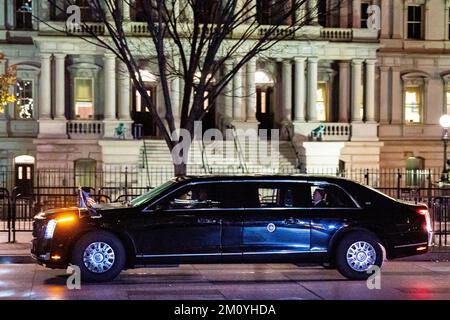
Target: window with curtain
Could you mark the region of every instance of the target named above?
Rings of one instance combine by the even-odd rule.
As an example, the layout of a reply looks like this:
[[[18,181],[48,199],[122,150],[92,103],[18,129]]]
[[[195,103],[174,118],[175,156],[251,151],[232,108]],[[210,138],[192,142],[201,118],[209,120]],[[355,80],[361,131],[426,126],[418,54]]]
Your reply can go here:
[[[316,107],[317,117],[318,121],[323,121],[323,122],[327,121],[326,111],[327,109],[328,100],[327,87],[327,83],[321,82],[322,83],[318,83],[317,94]]]
[[[75,117],[78,119],[85,119],[85,120],[94,118],[94,110],[93,87],[93,79],[89,78],[75,78]]]
[[[16,100],[15,115],[16,119],[32,119],[33,117],[34,106],[33,91],[33,80],[17,80],[16,89]]]
[[[406,87],[405,92],[404,101],[405,119],[406,123],[422,123],[422,109],[423,108],[422,101],[422,88],[419,86],[413,86],[415,87],[409,86],[411,87]]]
[[[95,188],[96,184],[95,185],[96,171],[96,160],[92,159],[79,159],[74,162],[75,172],[75,185],[78,187],[88,187]]]

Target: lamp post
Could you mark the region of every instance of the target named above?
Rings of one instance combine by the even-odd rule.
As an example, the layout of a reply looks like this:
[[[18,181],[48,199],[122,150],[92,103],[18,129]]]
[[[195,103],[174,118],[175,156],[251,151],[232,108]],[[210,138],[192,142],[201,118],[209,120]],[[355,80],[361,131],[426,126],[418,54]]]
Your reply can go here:
[[[444,145],[443,164],[443,171],[441,177],[441,181],[443,182],[447,182],[448,180],[447,165],[447,152],[449,137],[450,119],[450,115],[442,115],[439,121],[440,124],[443,129],[443,133],[442,140]]]

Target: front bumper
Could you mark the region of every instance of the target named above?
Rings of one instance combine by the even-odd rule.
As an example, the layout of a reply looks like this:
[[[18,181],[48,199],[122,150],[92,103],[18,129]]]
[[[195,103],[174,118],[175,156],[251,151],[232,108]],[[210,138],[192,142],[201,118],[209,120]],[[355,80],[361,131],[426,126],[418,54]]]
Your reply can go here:
[[[36,238],[31,241],[31,256],[37,263],[46,267],[51,268],[63,269],[67,267],[68,263],[66,259],[61,254],[57,253],[61,258],[57,260],[51,258],[54,254],[55,256],[55,252],[52,252],[51,244],[51,240],[50,240]]]

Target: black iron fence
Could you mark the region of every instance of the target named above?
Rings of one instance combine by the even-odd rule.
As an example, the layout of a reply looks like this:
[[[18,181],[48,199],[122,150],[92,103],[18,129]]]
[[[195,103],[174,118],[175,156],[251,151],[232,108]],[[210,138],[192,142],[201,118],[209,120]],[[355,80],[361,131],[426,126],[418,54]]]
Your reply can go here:
[[[8,232],[8,241],[15,241],[16,232],[28,232],[32,230],[32,218],[40,211],[54,208],[78,206],[78,190],[80,186],[89,187],[91,195],[97,202],[114,202],[127,201],[174,177],[172,166],[162,167],[144,168],[138,167],[116,167],[112,166],[97,170],[43,169],[35,170],[28,181],[18,183],[16,173],[8,168],[0,167],[0,232]],[[450,246],[450,216],[450,188],[445,188],[439,184],[441,169],[414,170],[396,169],[374,170],[370,169],[346,171],[320,170],[305,172],[297,169],[287,168],[264,168],[250,166],[246,168],[247,173],[308,174],[338,176],[348,178],[376,188],[390,196],[403,200],[426,203],[430,209],[435,235],[434,244],[441,246]],[[235,167],[212,167],[209,174],[220,175],[243,174],[241,168]],[[205,171],[200,167],[189,167],[188,174],[194,175],[204,175]]]

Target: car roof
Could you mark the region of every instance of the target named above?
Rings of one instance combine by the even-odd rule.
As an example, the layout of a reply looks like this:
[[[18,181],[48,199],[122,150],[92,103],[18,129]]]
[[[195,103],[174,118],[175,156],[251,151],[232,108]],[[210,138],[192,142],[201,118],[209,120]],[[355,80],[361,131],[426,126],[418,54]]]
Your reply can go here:
[[[210,182],[242,180],[263,181],[263,180],[286,181],[286,180],[293,181],[310,181],[321,182],[340,183],[351,182],[351,180],[339,177],[333,176],[314,175],[298,174],[291,174],[287,175],[279,174],[274,175],[266,174],[244,174],[242,175],[188,175],[180,177],[176,177],[175,180],[179,182]]]

